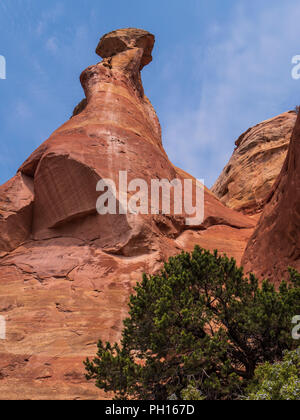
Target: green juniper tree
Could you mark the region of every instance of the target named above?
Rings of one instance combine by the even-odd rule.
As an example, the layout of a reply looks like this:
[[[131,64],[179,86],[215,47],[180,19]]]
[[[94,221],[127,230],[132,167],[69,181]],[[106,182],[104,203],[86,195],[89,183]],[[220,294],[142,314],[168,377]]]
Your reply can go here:
[[[245,388],[253,378],[258,365],[280,359],[285,349],[292,349],[295,344],[291,336],[291,320],[295,314],[300,313],[300,276],[295,270],[290,270],[290,283],[283,282],[278,290],[270,283],[266,281],[260,286],[254,275],[245,278],[242,268],[237,268],[235,260],[196,247],[192,254],[184,253],[178,256],[171,258],[159,275],[149,276],[144,275],[142,282],[136,286],[134,295],[130,297],[129,318],[125,320],[121,343],[113,345],[99,341],[97,358],[85,362],[88,380],[95,380],[98,387],[108,392],[113,391],[118,399],[138,399],[161,400],[167,399],[172,395],[182,400],[187,395],[196,393],[199,399],[236,399],[243,394]]]

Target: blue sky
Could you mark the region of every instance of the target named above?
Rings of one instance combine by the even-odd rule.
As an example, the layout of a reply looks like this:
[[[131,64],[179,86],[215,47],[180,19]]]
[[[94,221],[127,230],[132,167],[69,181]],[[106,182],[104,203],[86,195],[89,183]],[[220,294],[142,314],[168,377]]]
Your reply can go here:
[[[127,27],[138,27],[151,31],[156,37],[153,63],[144,69],[143,76],[145,91],[158,113],[163,129],[163,143],[172,162],[205,181],[208,186],[212,185],[231,156],[236,138],[249,127],[294,107],[300,103],[300,81],[291,79],[292,57],[300,53],[300,1],[294,0],[154,0],[150,2],[143,0],[63,0],[0,0],[0,55],[5,57],[7,65],[7,79],[0,82],[0,183],[7,181],[31,152],[71,115],[73,108],[84,97],[78,76],[86,67],[99,61],[94,51],[100,37],[111,30]]]

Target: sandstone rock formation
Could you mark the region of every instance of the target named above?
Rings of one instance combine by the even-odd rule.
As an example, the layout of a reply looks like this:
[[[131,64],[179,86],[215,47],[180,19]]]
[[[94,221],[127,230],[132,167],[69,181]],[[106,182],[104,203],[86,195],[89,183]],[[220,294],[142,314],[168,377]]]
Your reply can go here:
[[[108,214],[101,216],[96,212],[96,202],[99,197],[96,187],[100,179],[112,179],[118,186],[120,170],[128,173],[128,181],[140,178],[149,183],[154,179],[181,180],[192,177],[171,164],[163,148],[159,120],[143,89],[140,71],[150,60],[155,37],[146,31],[127,29],[111,33],[102,38],[96,50],[104,60],[86,69],[80,78],[86,97],[75,110],[74,116],[51,135],[23,164],[15,178],[0,188],[0,315],[5,317],[7,324],[7,340],[0,340],[0,399],[86,399],[104,397],[93,385],[85,382],[82,360],[95,354],[98,339],[113,341],[119,340],[123,320],[126,316],[128,299],[134,285],[141,277],[142,272],[156,272],[167,258],[185,249],[190,251],[196,244],[224,252],[240,261],[255,224],[252,218],[227,208],[209,191],[205,189],[205,215],[203,223],[192,227],[185,225],[185,215]]]
[[[289,266],[294,268],[300,271],[300,115],[299,113],[293,133],[287,156],[281,172],[269,196],[261,218],[253,235],[248,245],[242,262],[245,267],[246,271],[253,271],[262,278],[269,278],[278,282],[286,275],[286,271]]]
[[[296,120],[296,112],[290,111],[269,120],[263,122],[251,128],[241,135],[236,142],[236,148],[230,160],[212,189],[212,192],[227,206],[238,211],[242,211],[249,214],[254,214],[259,213],[263,209],[264,201],[267,197],[280,172],[286,156],[291,136]]]
[[[29,236],[31,231],[32,216],[34,195],[34,188],[32,179],[23,174],[18,173],[15,177],[5,184],[0,187],[0,230],[1,234],[0,239],[0,253],[13,250]]]

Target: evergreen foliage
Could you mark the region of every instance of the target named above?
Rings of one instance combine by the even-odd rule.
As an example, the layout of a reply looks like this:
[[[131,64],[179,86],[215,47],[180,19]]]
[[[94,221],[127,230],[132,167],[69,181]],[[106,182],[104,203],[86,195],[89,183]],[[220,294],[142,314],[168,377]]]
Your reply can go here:
[[[274,400],[278,401],[285,400],[300,401],[300,356],[298,352],[295,351],[286,353],[282,362],[278,362],[271,364],[268,362],[257,368],[253,382],[249,387],[248,390],[249,395],[248,400]]]
[[[88,380],[95,380],[98,387],[107,392],[113,391],[118,399],[164,400],[174,396],[179,399],[194,395],[194,399],[239,399],[253,379],[257,367],[266,362],[272,363],[281,359],[284,350],[291,350],[298,344],[291,338],[291,319],[300,312],[300,276],[295,270],[290,270],[290,283],[282,282],[278,291],[270,282],[266,281],[260,286],[254,275],[247,277],[243,274],[243,269],[237,267],[235,260],[196,247],[192,254],[184,253],[170,259],[160,274],[152,276],[143,275],[143,281],[136,286],[134,295],[130,297],[129,316],[124,322],[121,345],[99,342],[97,355],[94,360],[85,362]]]

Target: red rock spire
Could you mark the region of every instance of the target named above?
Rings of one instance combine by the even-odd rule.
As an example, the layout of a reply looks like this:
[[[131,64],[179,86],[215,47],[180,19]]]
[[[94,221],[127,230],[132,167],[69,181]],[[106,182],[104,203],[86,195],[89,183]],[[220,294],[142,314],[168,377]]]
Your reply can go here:
[[[152,179],[193,179],[190,175],[172,165],[162,145],[160,124],[155,112],[142,87],[140,71],[150,60],[155,37],[145,31],[129,29],[114,32],[103,37],[97,50],[103,56],[103,61],[85,70],[80,77],[86,96],[73,117],[54,132],[23,164],[14,178],[0,188],[0,310],[8,315],[7,341],[0,343],[0,396],[6,399],[55,399],[98,398],[99,391],[84,379],[83,359],[94,356],[98,339],[114,342],[120,339],[123,319],[127,316],[129,296],[143,272],[156,273],[169,257],[184,249],[190,251],[197,244],[210,249],[218,249],[239,260],[252,230],[253,220],[223,206],[211,192],[205,191],[205,220],[202,226],[191,227],[185,225],[184,217],[158,214],[152,215],[115,214],[99,215],[96,210],[97,194],[96,187],[99,180],[108,178],[118,184],[120,170],[127,173],[128,181],[142,179],[150,185]]]

